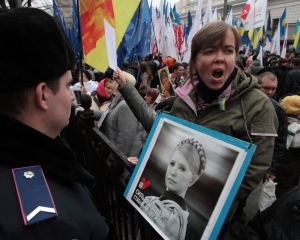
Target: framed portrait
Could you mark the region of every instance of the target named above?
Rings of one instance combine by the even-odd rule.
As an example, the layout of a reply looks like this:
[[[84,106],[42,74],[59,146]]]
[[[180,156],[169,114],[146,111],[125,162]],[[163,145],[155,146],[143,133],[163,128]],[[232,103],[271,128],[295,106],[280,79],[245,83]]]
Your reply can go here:
[[[199,239],[216,239],[232,203],[255,150],[256,146],[252,144],[169,115],[160,112],[155,121],[134,171],[123,195],[164,239]]]
[[[167,98],[171,96],[174,96],[175,94],[173,87],[171,82],[170,75],[168,67],[165,67],[157,71],[158,73],[159,78],[162,92],[163,95]]]

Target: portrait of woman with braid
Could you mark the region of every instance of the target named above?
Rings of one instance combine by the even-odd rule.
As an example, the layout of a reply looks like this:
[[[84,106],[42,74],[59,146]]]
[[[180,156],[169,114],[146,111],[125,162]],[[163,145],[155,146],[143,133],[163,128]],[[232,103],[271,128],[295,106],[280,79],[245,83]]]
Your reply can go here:
[[[148,216],[164,233],[170,239],[183,240],[185,238],[188,220],[189,212],[184,200],[187,189],[193,185],[197,181],[204,171],[206,163],[206,155],[201,143],[192,138],[190,139],[186,139],[180,142],[175,149],[169,161],[165,176],[166,189],[162,196],[158,197],[154,196],[146,196],[140,207]]]

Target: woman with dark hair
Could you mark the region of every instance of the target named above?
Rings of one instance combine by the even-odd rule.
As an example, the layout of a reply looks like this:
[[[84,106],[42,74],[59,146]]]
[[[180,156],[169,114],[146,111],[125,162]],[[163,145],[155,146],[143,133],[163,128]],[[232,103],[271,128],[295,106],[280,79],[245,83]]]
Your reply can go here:
[[[93,72],[90,70],[84,70],[86,69],[82,70],[82,74],[80,71],[78,76],[79,82],[78,82],[70,88],[73,90],[78,90],[82,89],[83,93],[86,94],[90,94],[97,89],[98,84],[99,83],[95,81],[95,77]],[[82,80],[81,78],[82,75]],[[83,82],[83,86],[82,84]]]
[[[277,101],[283,96],[283,89],[286,76],[289,70],[288,63],[288,59],[286,58],[280,58],[278,64],[272,68],[272,73],[274,73],[276,75],[278,83],[277,88],[277,89],[274,96]]]
[[[257,146],[251,162],[248,168],[230,209],[227,215],[225,222],[219,235],[218,239],[224,239],[228,229],[228,225],[236,209],[237,204],[240,200],[245,198],[256,188],[263,178],[268,169],[272,159],[275,138],[277,134],[278,121],[274,109],[270,100],[264,93],[259,90],[256,77],[245,73],[241,70],[235,67],[235,61],[240,45],[240,38],[236,30],[230,25],[221,21],[216,21],[207,24],[196,33],[192,40],[191,48],[190,71],[191,79],[187,80],[184,86],[175,90],[177,96],[173,102],[172,108],[170,114],[177,117],[254,144]],[[141,98],[134,90],[133,86],[126,82],[123,72],[118,68],[113,74],[114,78],[119,84],[121,93],[136,116],[147,131],[150,131],[155,118],[156,114],[144,107]]]
[[[140,67],[141,76],[140,81],[139,92],[143,98],[145,96],[148,89],[150,89],[150,84],[153,77],[150,69],[148,66],[147,62],[141,62]]]

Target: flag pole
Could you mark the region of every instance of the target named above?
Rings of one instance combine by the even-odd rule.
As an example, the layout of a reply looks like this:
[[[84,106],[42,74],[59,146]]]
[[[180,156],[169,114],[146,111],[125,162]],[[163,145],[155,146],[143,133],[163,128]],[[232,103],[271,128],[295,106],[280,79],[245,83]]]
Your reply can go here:
[[[78,25],[78,43],[80,43],[81,47],[79,53],[79,62],[78,66],[80,71],[81,79],[81,85],[83,85],[83,75],[82,68],[83,70],[82,61],[83,58],[82,53],[82,48],[83,50],[81,35],[81,24],[79,10],[79,0],[77,0],[77,11],[76,15],[77,13]]]
[[[226,20],[225,13],[226,11],[226,17],[227,15],[227,0],[224,0],[224,10],[222,20],[225,21]]]

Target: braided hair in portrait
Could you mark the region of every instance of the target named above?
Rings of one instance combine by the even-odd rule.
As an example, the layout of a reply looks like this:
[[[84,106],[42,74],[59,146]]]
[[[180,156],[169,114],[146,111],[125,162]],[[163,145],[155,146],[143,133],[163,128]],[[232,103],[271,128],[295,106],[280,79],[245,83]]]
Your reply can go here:
[[[189,163],[193,172],[193,174],[198,175],[199,178],[202,175],[204,170],[206,166],[206,155],[203,147],[201,143],[193,138],[189,138],[184,140],[183,140],[177,145],[176,149],[180,151],[183,155],[188,156],[192,156],[193,150],[194,149],[198,152],[197,156],[189,157],[186,158]]]

